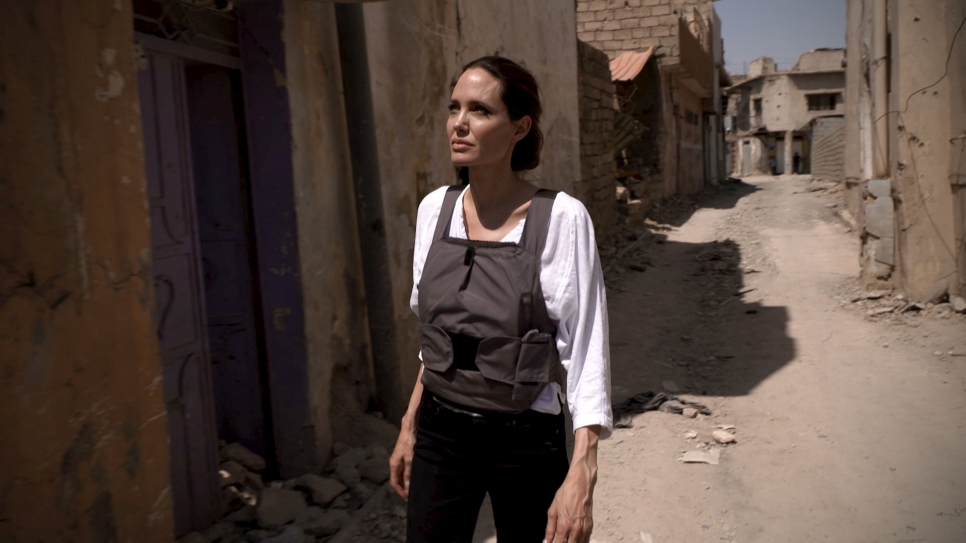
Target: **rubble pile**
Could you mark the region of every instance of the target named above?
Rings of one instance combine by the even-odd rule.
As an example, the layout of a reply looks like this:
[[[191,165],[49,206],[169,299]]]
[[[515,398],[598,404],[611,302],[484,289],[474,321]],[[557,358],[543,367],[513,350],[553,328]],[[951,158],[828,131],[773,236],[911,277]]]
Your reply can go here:
[[[946,319],[962,319],[966,313],[966,299],[960,296],[949,296],[945,294],[935,297],[930,301],[914,301],[901,294],[896,294],[889,290],[869,290],[846,293],[837,297],[843,307],[856,311],[864,313],[867,318],[874,320],[883,320],[916,327],[920,318]]]
[[[378,444],[367,448],[354,448],[338,443],[333,446],[333,460],[321,474],[308,473],[289,480],[263,483],[262,474],[267,466],[264,459],[238,443],[222,444],[219,451],[221,465],[219,471],[225,515],[221,521],[202,532],[194,532],[181,539],[181,543],[318,543],[332,541],[339,533],[376,494],[389,478],[388,451]]]

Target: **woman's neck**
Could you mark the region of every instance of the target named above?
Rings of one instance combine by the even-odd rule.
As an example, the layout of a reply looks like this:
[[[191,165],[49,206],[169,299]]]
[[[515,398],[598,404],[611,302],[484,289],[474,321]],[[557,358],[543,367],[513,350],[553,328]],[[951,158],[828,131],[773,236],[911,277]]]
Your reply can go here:
[[[501,164],[500,167],[493,167],[479,166],[470,168],[469,175],[472,199],[476,208],[482,212],[498,209],[505,206],[509,202],[513,201],[524,183],[513,171]]]

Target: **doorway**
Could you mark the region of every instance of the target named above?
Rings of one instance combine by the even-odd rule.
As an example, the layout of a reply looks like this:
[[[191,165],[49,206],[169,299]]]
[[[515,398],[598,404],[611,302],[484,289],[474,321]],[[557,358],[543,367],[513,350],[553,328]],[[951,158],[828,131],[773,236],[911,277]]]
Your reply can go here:
[[[136,1],[135,36],[142,53],[139,72],[139,88],[152,233],[152,263],[156,296],[156,321],[164,374],[165,397],[170,429],[171,477],[176,533],[179,537],[212,524],[222,513],[218,467],[218,440],[238,442],[265,457],[270,470],[274,470],[274,444],[268,392],[268,372],[258,282],[248,167],[248,150],[242,92],[240,60],[222,38],[215,50],[168,38],[165,24],[172,27],[170,5]],[[210,19],[230,30],[231,17],[215,13]],[[207,15],[184,12],[195,18]]]

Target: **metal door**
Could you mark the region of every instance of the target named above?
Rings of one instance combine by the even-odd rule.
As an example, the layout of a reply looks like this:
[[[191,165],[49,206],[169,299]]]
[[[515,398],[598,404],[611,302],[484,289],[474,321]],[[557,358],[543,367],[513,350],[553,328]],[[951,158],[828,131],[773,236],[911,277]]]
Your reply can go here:
[[[195,209],[183,61],[177,57],[146,50],[147,66],[139,72],[139,86],[144,138],[145,162],[151,213],[152,259],[156,300],[156,321],[164,371],[164,391],[170,429],[171,465],[171,483],[176,532],[179,537],[193,530],[205,528],[218,518],[220,511],[216,436],[211,380],[207,348],[205,304],[201,287],[201,263]]]
[[[186,67],[187,90],[199,231],[204,277],[204,287],[218,435],[223,440],[241,443],[263,456],[272,452],[266,441],[272,433],[267,431],[256,328],[253,271],[254,250],[251,243],[249,201],[245,163],[243,118],[237,70],[205,63],[193,63]]]

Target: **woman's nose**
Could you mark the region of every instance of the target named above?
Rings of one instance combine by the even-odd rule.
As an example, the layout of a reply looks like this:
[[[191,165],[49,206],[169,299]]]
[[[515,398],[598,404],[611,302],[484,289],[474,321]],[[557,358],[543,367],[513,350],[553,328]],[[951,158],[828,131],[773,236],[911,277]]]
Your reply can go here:
[[[466,117],[466,113],[461,111],[454,119],[454,128],[456,131],[463,132],[467,131]]]

